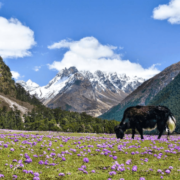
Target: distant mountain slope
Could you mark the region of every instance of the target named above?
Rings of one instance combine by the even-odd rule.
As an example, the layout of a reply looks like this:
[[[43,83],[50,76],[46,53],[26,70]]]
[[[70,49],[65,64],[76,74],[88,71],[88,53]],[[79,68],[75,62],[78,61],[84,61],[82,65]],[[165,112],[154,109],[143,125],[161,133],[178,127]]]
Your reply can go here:
[[[163,105],[168,107],[174,115],[177,121],[177,125],[176,132],[180,133],[180,74],[178,74],[169,84],[154,97],[148,104],[149,105]]]
[[[140,105],[147,105],[153,97],[164,88],[177,76],[180,71],[180,62],[178,62],[168,67],[164,70],[155,76],[141,84],[138,88],[125,98],[121,103],[116,106],[115,106],[99,117],[103,119],[114,119],[120,121],[121,121],[123,114],[125,109],[131,106]]]
[[[48,107],[53,108],[61,107],[62,109],[71,111],[80,112],[85,112],[93,116],[97,116],[105,112],[113,106],[118,104],[120,102],[130,93],[140,85],[145,79],[136,77],[130,78],[124,74],[110,73],[106,73],[101,71],[97,71],[94,73],[87,71],[78,71],[75,66],[68,69],[63,69],[57,73],[57,75],[45,86],[41,87],[35,83],[30,80],[26,82],[22,81],[17,81],[17,83],[22,85],[31,95],[35,95],[41,102]]]

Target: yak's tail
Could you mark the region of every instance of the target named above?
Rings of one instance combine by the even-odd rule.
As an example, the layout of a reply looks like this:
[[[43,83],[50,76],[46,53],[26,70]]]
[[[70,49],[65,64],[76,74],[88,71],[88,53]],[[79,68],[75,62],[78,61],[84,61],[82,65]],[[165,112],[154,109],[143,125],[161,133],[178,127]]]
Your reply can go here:
[[[166,123],[168,128],[171,134],[175,129],[176,127],[176,120],[171,114],[168,118],[167,122]]]

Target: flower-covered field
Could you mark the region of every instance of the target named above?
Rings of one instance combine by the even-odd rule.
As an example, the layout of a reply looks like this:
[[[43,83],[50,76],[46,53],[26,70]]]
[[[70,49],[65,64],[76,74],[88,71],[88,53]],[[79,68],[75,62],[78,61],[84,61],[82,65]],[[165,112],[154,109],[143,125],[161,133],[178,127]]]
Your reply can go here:
[[[145,139],[141,141],[139,135],[136,135],[134,140],[132,140],[130,135],[125,137],[124,140],[116,139],[115,134],[64,133],[42,132],[29,132],[7,131],[0,131],[0,179],[39,180],[63,179],[76,180],[124,180],[154,180],[161,179],[180,180],[180,136],[170,136],[170,140],[167,140],[166,136],[162,136],[160,140],[157,140],[157,136],[145,136]]]

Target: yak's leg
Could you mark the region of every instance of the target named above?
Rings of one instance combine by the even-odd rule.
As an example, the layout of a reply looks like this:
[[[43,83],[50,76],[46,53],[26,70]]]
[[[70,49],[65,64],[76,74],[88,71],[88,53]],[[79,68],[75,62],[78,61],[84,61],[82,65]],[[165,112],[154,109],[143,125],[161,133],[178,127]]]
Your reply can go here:
[[[137,129],[141,136],[141,139],[144,139],[143,134],[143,129],[141,128],[137,128]]]
[[[169,139],[170,132],[168,128],[168,132],[167,139],[168,141]]]
[[[132,139],[134,139],[135,129],[133,127],[132,132]]]
[[[163,134],[163,131],[165,130],[161,129],[159,134],[158,139],[160,139],[162,134]]]

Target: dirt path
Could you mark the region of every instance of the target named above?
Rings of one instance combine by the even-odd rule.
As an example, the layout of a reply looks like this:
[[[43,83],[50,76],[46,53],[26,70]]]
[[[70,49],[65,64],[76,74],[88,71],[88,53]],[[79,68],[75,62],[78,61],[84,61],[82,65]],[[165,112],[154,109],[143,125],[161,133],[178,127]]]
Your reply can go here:
[[[13,108],[11,109],[15,110],[14,107],[15,105],[17,108],[21,113],[21,114],[25,114],[29,111],[28,110],[26,107],[22,106],[15,102],[1,95],[0,94],[0,98],[4,100],[5,102],[9,104],[10,108]],[[24,119],[21,115],[21,117],[24,123]]]

